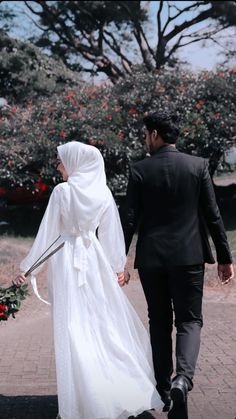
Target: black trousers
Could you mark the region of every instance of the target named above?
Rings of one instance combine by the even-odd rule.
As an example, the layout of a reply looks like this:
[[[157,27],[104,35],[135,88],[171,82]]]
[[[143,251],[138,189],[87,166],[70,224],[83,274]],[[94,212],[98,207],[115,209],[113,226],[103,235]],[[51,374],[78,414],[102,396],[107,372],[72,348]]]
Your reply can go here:
[[[171,383],[171,378],[173,371],[172,348],[172,339],[173,319],[176,329],[176,375],[180,374],[185,376],[189,384],[189,391],[193,386],[192,382],[200,346],[200,335],[202,324],[202,300],[203,290],[204,268],[203,264],[198,265],[169,267],[159,267],[154,270],[150,269],[139,269],[139,275],[147,302],[152,350],[155,376],[157,384],[157,390],[164,401],[169,394]]]

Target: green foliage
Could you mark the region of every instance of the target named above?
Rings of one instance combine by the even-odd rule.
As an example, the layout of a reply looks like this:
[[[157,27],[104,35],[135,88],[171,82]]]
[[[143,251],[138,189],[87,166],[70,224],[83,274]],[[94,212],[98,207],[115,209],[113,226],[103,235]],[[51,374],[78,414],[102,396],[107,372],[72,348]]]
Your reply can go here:
[[[234,71],[203,72],[197,75],[181,71],[158,72],[148,73],[138,66],[133,74],[112,87],[86,87],[82,89],[67,92],[63,95],[54,95],[47,99],[43,98],[5,110],[0,118],[0,156],[2,164],[0,170],[1,186],[13,187],[22,185],[33,190],[42,186],[39,181],[51,186],[61,181],[53,163],[56,156],[56,146],[73,139],[99,147],[105,160],[108,183],[115,195],[125,192],[129,167],[129,163],[145,156],[144,135],[142,119],[145,112],[161,110],[175,111],[179,115],[181,132],[178,142],[178,148],[182,151],[209,159],[212,176],[223,154],[235,141],[234,135],[236,122],[235,113],[235,85],[236,79]]]
[[[213,9],[212,18],[215,19],[219,20],[219,22],[225,24],[229,26],[235,26],[236,24],[236,12],[235,1],[211,1],[212,9]]]
[[[26,298],[29,293],[28,288],[28,284],[24,284],[19,287],[13,285],[7,288],[0,287],[0,322],[8,320],[9,316],[11,316],[15,319],[15,313],[18,312],[21,306],[21,302],[26,299]]]
[[[8,37],[4,32],[0,31],[0,87],[1,95],[11,101],[20,101],[32,99],[40,95],[50,96],[53,93],[57,92],[59,93],[68,88],[79,87],[80,81],[77,75],[64,66],[61,60],[52,58],[46,55],[41,53],[39,49],[30,43],[25,43]]]

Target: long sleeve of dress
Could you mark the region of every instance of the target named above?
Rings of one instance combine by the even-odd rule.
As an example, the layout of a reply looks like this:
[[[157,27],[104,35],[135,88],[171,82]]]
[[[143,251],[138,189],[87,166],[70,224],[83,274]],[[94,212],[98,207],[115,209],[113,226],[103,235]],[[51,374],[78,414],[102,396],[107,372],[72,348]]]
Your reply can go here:
[[[119,213],[115,202],[111,194],[110,202],[106,209],[102,215],[98,229],[98,238],[101,245],[107,258],[114,272],[116,273],[124,271],[126,261],[125,246],[124,237],[119,214]]]
[[[59,201],[60,193],[60,184],[54,188],[54,189],[50,197],[49,202],[40,225],[39,229],[32,247],[29,253],[24,260],[20,263],[20,268],[22,272],[26,272],[31,266],[59,235],[60,233],[60,199]],[[34,274],[37,274],[42,268],[44,264],[34,270]],[[56,247],[59,243],[57,242],[51,250]]]

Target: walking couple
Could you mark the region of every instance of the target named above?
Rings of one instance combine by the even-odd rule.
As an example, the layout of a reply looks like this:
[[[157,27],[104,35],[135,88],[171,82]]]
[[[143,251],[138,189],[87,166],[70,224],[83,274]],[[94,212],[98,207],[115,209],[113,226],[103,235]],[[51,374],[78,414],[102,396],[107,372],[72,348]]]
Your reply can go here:
[[[204,263],[214,263],[208,240],[208,230],[215,245],[218,264],[218,274],[223,284],[228,283],[233,276],[232,260],[223,224],[215,199],[214,191],[205,160],[181,153],[174,147],[179,132],[175,116],[165,113],[153,113],[143,118],[146,129],[146,141],[150,156],[132,165],[125,204],[121,210],[121,224],[118,211],[111,193],[107,186],[103,159],[99,151],[94,147],[74,141],[58,146],[58,167],[65,181],[54,188],[34,243],[28,255],[21,264],[21,271],[25,272],[58,235],[65,245],[49,259],[48,274],[48,284],[53,322],[59,410],[59,417],[63,419],[102,419],[151,418],[153,409],[167,411],[169,419],[184,419],[188,418],[187,405],[187,396],[193,385],[193,377],[200,344],[200,333],[202,325],[202,303]],[[145,328],[121,288],[130,279],[124,274],[127,253],[135,230],[138,234],[135,263],[147,301],[151,342]],[[173,378],[172,345],[173,316],[176,329],[176,369]],[[18,285],[26,280],[22,272],[13,282]]]

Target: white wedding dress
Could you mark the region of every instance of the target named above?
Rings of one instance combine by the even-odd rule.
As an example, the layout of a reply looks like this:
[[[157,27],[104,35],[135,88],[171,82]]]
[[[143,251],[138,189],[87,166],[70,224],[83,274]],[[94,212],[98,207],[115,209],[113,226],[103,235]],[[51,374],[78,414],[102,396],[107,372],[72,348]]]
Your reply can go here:
[[[59,410],[59,414],[62,419],[122,419],[152,408],[159,410],[163,405],[155,387],[150,343],[148,334],[132,306],[118,284],[116,272],[123,271],[126,258],[125,254],[123,233],[121,227],[118,211],[111,193],[107,193],[106,202],[95,230],[76,231],[69,216],[70,192],[70,185],[66,182],[57,185],[51,195],[50,200],[31,251],[21,264],[21,270],[25,272],[47,247],[61,234],[60,241],[65,243],[63,247],[49,259],[48,272],[49,297],[52,310]]]

